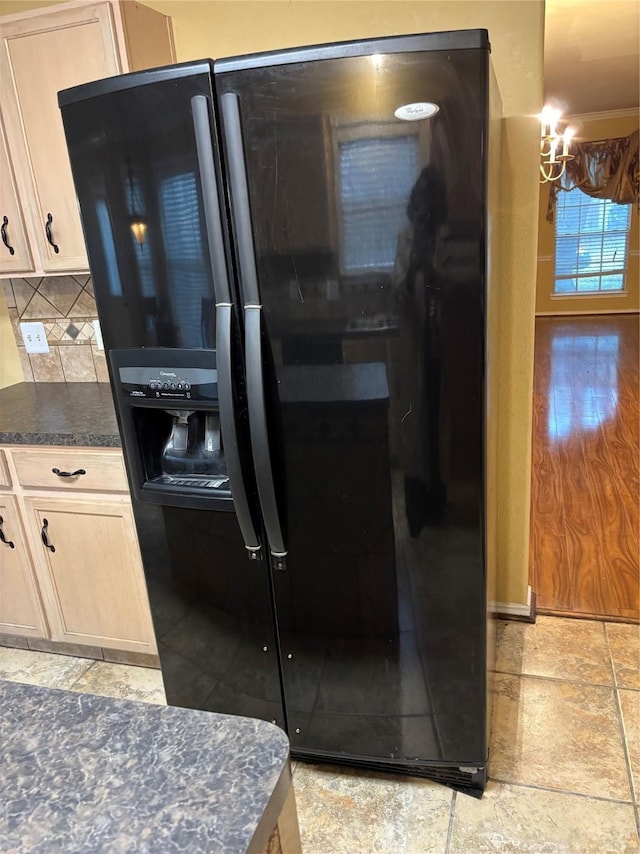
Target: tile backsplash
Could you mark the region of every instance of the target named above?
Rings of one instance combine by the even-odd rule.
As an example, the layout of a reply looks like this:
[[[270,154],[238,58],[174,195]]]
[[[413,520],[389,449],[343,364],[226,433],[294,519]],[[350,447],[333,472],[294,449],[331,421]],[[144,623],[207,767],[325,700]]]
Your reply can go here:
[[[43,382],[109,382],[104,352],[97,349],[93,322],[97,317],[97,313],[91,276],[85,275],[8,279],[1,281],[26,381]],[[26,352],[18,323],[24,321],[42,321],[50,350],[45,354]]]

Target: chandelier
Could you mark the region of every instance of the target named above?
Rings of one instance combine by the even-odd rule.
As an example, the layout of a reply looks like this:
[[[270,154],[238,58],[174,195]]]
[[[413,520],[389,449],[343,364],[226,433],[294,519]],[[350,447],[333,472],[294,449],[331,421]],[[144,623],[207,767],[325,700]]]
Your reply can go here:
[[[561,134],[558,128],[558,123],[561,117],[559,110],[549,106],[545,106],[539,116],[541,124],[541,140],[540,147],[541,161],[540,166],[541,178],[540,183],[551,182],[559,180],[565,172],[567,162],[575,157],[569,153],[569,148],[574,132],[572,128],[568,127]]]

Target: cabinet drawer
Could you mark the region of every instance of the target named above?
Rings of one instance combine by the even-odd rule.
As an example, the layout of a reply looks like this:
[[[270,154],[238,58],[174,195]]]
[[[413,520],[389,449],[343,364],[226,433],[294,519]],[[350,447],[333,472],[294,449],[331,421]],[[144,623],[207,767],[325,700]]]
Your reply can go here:
[[[23,487],[52,489],[70,491],[128,492],[128,486],[122,457],[120,452],[85,450],[62,448],[53,450],[49,448],[45,450],[32,449],[11,451],[19,482]],[[68,473],[74,476],[66,476],[61,473]],[[55,474],[54,469],[58,470],[61,474]],[[80,471],[85,473],[73,474]]]
[[[11,478],[9,473],[5,455],[4,451],[0,449],[0,488],[6,488],[11,487]]]

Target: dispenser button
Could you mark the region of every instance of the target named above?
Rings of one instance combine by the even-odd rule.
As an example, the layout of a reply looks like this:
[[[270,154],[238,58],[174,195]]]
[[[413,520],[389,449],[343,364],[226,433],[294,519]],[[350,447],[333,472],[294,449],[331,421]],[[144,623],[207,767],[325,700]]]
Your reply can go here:
[[[168,390],[170,388],[170,384],[168,382],[164,382],[162,386],[162,387],[164,390]]]
[[[175,390],[177,387],[175,382],[171,382],[170,384],[170,388],[171,390]]]
[[[177,384],[177,388],[178,390],[182,390],[184,387],[182,382],[178,382]]]
[[[184,385],[184,389],[188,391],[189,390],[191,389],[191,384],[187,382],[185,382]]]

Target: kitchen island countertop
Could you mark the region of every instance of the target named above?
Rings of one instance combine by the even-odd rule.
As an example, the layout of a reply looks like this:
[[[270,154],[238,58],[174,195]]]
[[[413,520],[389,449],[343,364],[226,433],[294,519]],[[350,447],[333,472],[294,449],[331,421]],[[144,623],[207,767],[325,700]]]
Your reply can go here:
[[[24,382],[0,390],[0,444],[57,445],[91,447],[120,447],[121,443],[109,383],[30,383]]]
[[[300,851],[296,820],[290,831],[295,845],[284,845],[279,816],[292,795],[288,738],[278,727],[260,720],[164,706],[0,681],[0,776],[3,780],[4,804],[0,816],[0,834],[4,850],[37,854],[76,851],[127,852],[215,852],[219,854],[269,851]],[[270,837],[277,823],[280,831]]]

